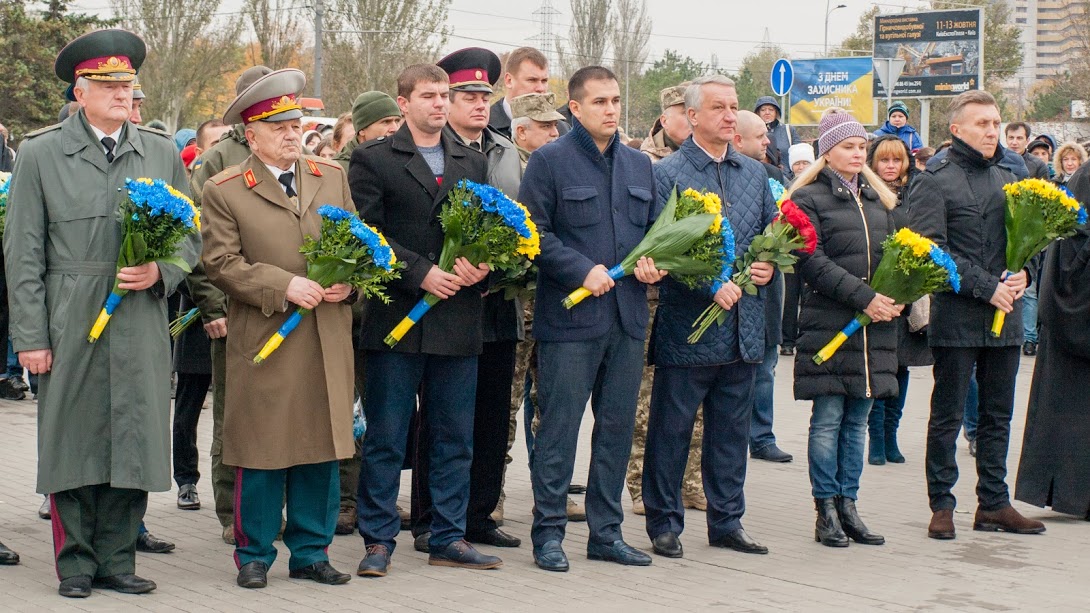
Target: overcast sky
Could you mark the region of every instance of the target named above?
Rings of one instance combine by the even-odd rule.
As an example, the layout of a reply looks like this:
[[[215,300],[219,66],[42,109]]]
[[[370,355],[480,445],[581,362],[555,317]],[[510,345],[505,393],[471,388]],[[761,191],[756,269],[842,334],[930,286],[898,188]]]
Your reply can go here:
[[[673,49],[707,63],[715,53],[721,67],[732,72],[738,69],[743,58],[764,40],[766,28],[772,42],[780,45],[796,58],[820,57],[823,48],[826,2],[822,0],[646,0],[653,26],[650,47],[649,61],[660,58],[666,49]],[[542,0],[452,0],[448,22],[455,32],[449,44],[449,50],[476,45],[484,46],[499,52],[532,43],[540,28],[532,13],[542,5]],[[854,30],[862,13],[875,3],[885,12],[901,12],[907,8],[915,9],[925,3],[919,0],[888,0],[876,3],[858,0],[832,0],[830,8],[842,4],[847,7],[832,11],[829,21],[829,42],[834,45]],[[566,35],[571,21],[570,0],[550,0],[558,14],[554,18],[554,34]]]
[[[794,58],[810,58],[820,56],[823,48],[826,2],[822,0],[646,0],[653,27],[650,42],[649,63],[661,57],[666,49],[672,49],[707,63],[715,53],[722,68],[732,72],[737,71],[743,58],[764,40],[766,29],[771,42],[780,45]],[[471,46],[484,46],[499,53],[527,44],[538,46],[534,38],[541,29],[533,13],[542,6],[542,0],[452,0],[447,21],[454,31],[445,51]],[[834,45],[854,30],[861,14],[875,3],[885,12],[899,12],[924,6],[924,0],[886,0],[876,3],[857,0],[831,0],[830,8],[842,4],[846,7],[833,10],[829,19],[829,42]],[[571,20],[569,0],[550,0],[556,12],[553,23],[554,35],[566,36]],[[109,0],[76,0],[70,4],[72,10],[110,16]],[[242,0],[224,0],[219,12],[238,11]]]

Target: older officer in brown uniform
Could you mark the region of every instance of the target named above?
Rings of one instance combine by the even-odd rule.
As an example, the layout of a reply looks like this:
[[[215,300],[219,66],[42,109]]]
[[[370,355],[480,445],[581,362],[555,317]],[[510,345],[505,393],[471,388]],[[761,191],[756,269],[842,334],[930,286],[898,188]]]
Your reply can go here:
[[[235,561],[239,568],[238,585],[251,589],[267,586],[267,572],[277,554],[274,544],[286,498],[287,520],[283,538],[290,551],[289,576],[340,585],[351,578],[330,566],[326,550],[334,535],[339,497],[338,459],[352,457],[352,365],[350,288],[342,283],[326,289],[306,278],[306,261],[300,251],[305,236],[318,237],[322,221],[316,209],[326,204],[354,211],[345,173],[337,163],[302,154],[301,107],[295,96],[305,87],[305,75],[296,69],[270,72],[237,96],[225,114],[224,124],[243,123],[252,154],[238,166],[229,167],[206,183],[203,194],[205,251],[202,259],[210,281],[226,293],[232,333],[227,337],[227,383],[223,441],[223,463],[238,467],[235,484]],[[298,305],[313,310],[279,349],[258,366],[252,359]]]
[[[222,527],[222,538],[227,544],[234,545],[234,468],[223,463],[223,418],[225,399],[227,321],[226,316],[226,298],[220,290],[209,283],[202,267],[198,267],[187,279],[191,297],[201,312],[202,322],[211,339],[213,407],[213,424],[211,454],[211,478],[216,513]],[[218,142],[199,157],[201,163],[191,174],[191,188],[194,201],[200,207],[204,186],[208,180],[228,167],[240,164],[251,154],[245,135],[245,128],[240,122],[223,134]],[[246,90],[258,79],[272,72],[270,68],[260,65],[247,68],[235,82],[236,96]]]
[[[169,386],[170,358],[165,299],[186,276],[180,267],[162,262],[115,270],[121,239],[118,204],[125,178],[161,178],[183,192],[187,191],[185,172],[172,142],[163,133],[131,124],[132,82],[147,50],[142,39],[122,30],[101,30],[76,38],[59,53],[55,66],[57,76],[70,83],[80,109],[61,124],[30,134],[21,148],[11,184],[4,250],[11,311],[11,338],[22,365],[41,377],[38,410],[38,493],[50,494],[59,594],[68,597],[89,597],[93,585],[126,593],[145,593],[157,585],[134,574],[136,541],[147,503],[147,492],[169,490],[170,409]],[[94,344],[87,342],[88,331],[116,276],[128,291],[102,336]],[[175,252],[191,267],[200,253],[200,237],[194,233]]]

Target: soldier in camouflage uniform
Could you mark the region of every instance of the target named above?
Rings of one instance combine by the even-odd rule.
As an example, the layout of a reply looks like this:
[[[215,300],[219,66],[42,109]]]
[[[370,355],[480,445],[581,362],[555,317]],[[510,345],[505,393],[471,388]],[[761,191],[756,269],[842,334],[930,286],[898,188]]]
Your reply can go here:
[[[684,94],[688,83],[683,84],[665,89],[660,92],[662,114],[653,127],[641,150],[655,162],[675,151],[692,131],[684,115]],[[632,500],[634,513],[644,515],[642,492],[643,463],[647,432],[654,368],[645,366],[638,399],[633,445],[628,466],[627,483]],[[701,454],[703,434],[703,412],[701,408],[697,413],[682,489],[683,504],[687,508],[706,511],[706,501],[703,490],[701,467]],[[658,287],[650,286],[648,293],[651,321],[654,321],[658,303]],[[649,325],[645,344],[645,355],[650,342],[651,327]],[[674,114],[680,115],[684,129],[676,125]]]
[[[525,418],[530,426],[525,429],[528,454],[532,454],[532,444],[537,427],[537,358],[535,344],[532,338],[533,296],[531,284],[529,297],[523,299],[525,330],[525,340],[518,343],[516,349],[516,362],[512,388],[507,463],[511,463],[510,451],[515,441],[517,420],[516,415],[520,407],[526,404]],[[551,93],[542,94],[532,93],[517,97],[511,101],[512,115],[512,139],[519,153],[523,171],[533,150],[559,138],[557,125],[564,117],[555,108],[555,96]],[[585,521],[586,515],[582,506],[569,497],[567,505],[567,516],[570,521]],[[492,517],[498,524],[502,524],[505,495],[501,492],[500,501]],[[530,271],[536,277],[536,267]]]
[[[682,142],[688,138],[691,133],[691,129],[684,111],[684,94],[688,81],[675,87],[666,88],[660,92],[661,114],[640,146],[640,151],[649,156],[652,162],[656,162],[677,150]]]

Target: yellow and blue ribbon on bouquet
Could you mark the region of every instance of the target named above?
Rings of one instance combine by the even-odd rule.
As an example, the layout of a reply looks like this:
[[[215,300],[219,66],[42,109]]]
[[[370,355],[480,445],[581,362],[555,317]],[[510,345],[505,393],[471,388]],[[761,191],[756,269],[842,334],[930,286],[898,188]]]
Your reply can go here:
[[[267,359],[296,328],[302,320],[303,316],[311,312],[311,309],[299,308],[294,312],[268,340],[261,350],[253,360],[255,364],[260,364]]]
[[[580,287],[569,294],[563,301],[563,305],[566,309],[570,309],[592,295],[592,291],[584,287]],[[607,273],[615,282],[625,276],[625,271],[620,263],[607,271]]]

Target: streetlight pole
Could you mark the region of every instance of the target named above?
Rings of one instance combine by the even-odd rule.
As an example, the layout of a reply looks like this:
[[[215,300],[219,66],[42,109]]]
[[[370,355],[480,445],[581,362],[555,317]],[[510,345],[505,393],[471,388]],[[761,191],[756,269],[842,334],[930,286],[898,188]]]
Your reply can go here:
[[[840,4],[830,9],[830,0],[826,0],[825,26],[824,31],[824,56],[828,56],[828,40],[829,18],[832,11],[848,7],[844,4]]]

